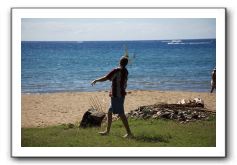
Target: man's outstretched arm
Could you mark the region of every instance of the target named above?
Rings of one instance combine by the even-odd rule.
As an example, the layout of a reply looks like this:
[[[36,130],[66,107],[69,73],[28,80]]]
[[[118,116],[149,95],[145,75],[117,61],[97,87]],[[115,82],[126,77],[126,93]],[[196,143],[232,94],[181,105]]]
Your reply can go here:
[[[92,81],[91,84],[92,86],[96,84],[98,82],[103,82],[109,80],[106,76],[99,78]]]

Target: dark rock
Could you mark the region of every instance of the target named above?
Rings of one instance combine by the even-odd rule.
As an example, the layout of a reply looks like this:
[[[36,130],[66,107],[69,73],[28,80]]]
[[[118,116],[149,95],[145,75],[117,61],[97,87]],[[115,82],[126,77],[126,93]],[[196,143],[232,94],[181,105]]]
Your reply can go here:
[[[194,119],[198,119],[199,117],[199,115],[197,114],[193,114],[192,117]]]
[[[177,115],[178,115],[179,111],[178,110],[174,110],[174,114]]]
[[[160,118],[162,118],[169,119],[171,114],[170,112],[166,112],[162,114],[161,113]]]

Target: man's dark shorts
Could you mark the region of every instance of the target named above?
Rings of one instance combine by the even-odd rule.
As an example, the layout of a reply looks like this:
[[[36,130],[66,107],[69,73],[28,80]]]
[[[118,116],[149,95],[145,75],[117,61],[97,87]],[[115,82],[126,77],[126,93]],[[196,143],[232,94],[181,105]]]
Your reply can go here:
[[[111,102],[109,110],[109,112],[112,112],[114,114],[124,114],[124,103],[125,97],[111,97]]]

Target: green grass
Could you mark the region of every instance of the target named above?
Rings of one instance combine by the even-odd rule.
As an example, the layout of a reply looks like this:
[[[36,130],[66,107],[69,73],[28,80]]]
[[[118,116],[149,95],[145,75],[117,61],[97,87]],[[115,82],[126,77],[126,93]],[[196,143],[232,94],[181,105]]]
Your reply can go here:
[[[101,128],[88,128],[84,129],[80,128],[70,128],[66,125],[62,125],[58,126],[43,128],[22,128],[22,146],[25,147],[215,147],[216,143],[216,123],[214,118],[208,121],[199,121],[182,124],[174,121],[162,120],[134,120],[130,119],[129,122],[132,131],[135,137],[131,139],[125,139],[122,137],[125,133],[125,130],[120,120],[113,122],[110,135],[106,136],[102,136],[97,133],[103,130],[105,126]]]

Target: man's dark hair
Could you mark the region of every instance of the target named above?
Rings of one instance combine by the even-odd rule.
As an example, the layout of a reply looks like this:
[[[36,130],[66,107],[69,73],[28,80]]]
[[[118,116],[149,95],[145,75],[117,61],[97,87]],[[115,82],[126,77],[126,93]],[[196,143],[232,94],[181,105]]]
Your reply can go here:
[[[128,58],[126,57],[122,57],[120,60],[120,66],[122,67],[126,67],[126,66],[128,63]]]

